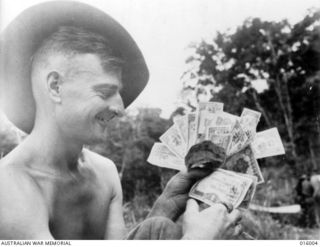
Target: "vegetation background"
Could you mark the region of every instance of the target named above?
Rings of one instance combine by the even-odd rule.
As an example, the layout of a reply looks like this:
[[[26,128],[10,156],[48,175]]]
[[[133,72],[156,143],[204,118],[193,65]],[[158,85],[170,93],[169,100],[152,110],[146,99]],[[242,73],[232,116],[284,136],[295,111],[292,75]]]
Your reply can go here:
[[[137,112],[111,122],[109,129],[109,137],[104,143],[90,148],[114,161],[117,166],[123,187],[125,220],[129,229],[145,218],[155,200],[161,192],[169,178],[174,175],[175,171],[150,165],[146,161],[152,146],[172,123],[174,117],[194,110],[199,101],[219,101],[224,103],[224,110],[233,114],[240,115],[243,108],[247,107],[261,112],[262,116],[258,128],[258,132],[273,127],[278,128],[286,150],[286,155],[259,160],[266,183],[258,187],[254,200],[255,204],[266,206],[290,205],[295,203],[295,186],[300,175],[307,174],[320,173],[320,10],[311,9],[304,19],[294,25],[285,20],[278,22],[264,21],[258,18],[248,19],[234,31],[216,34],[210,42],[206,41],[190,44],[191,55],[186,60],[188,68],[181,78],[183,104],[173,112],[170,119],[160,118],[161,109],[143,108]],[[247,211],[244,221],[245,230],[258,239],[320,239],[320,229],[301,227],[299,214],[289,215],[284,214],[278,215],[251,211]],[[0,152],[2,158],[23,139],[24,134],[15,128],[2,117],[0,121]]]

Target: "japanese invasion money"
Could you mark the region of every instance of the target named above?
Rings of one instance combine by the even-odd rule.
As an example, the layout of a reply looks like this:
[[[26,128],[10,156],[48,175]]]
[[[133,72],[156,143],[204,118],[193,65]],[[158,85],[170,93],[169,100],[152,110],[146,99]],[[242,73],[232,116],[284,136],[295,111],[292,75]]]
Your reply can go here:
[[[261,132],[258,132],[255,137],[255,138],[251,144],[256,160],[257,159],[273,156],[280,155],[285,153],[284,147],[283,147],[279,133],[277,129],[278,128],[272,128]]]
[[[200,102],[198,106],[197,116],[196,123],[197,134],[196,135],[196,142],[198,142],[198,143],[205,140],[206,128],[205,124],[206,122],[206,117],[209,115],[214,115],[215,113],[222,112],[223,110],[223,104],[218,102]]]
[[[148,162],[157,166],[179,170],[201,169],[212,165],[212,174],[195,184],[191,190],[189,196],[210,205],[219,201],[231,203],[235,207],[240,207],[247,208],[252,199],[257,185],[263,183],[264,179],[257,160],[268,157],[278,155],[283,155],[285,151],[279,134],[277,128],[273,128],[259,132],[255,132],[261,117],[260,112],[244,108],[240,116],[234,115],[223,111],[223,103],[219,102],[201,102],[196,111],[174,118],[174,124],[159,138],[162,143],[155,143],[149,155]]]
[[[252,195],[255,188],[255,177],[251,177],[247,175],[243,175],[240,173],[232,172],[222,169],[218,169],[210,175],[194,185],[190,191],[189,196],[193,198],[203,202],[209,205],[216,203],[222,202],[230,204],[235,208],[239,207],[242,204],[244,208],[248,208],[248,201],[251,201]]]
[[[179,170],[186,170],[185,164],[183,159],[177,156],[177,155],[170,151],[167,146],[161,143],[155,143],[153,147],[152,146],[151,154],[153,154],[149,156],[147,161],[152,164],[156,164],[157,166],[174,169]]]

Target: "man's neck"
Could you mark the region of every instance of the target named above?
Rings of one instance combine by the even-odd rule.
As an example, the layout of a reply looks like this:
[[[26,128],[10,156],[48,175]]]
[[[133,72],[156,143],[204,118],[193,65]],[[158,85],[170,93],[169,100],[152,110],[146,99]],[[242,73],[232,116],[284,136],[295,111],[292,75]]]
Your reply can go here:
[[[65,174],[77,171],[78,167],[77,161],[80,154],[82,150],[83,144],[78,143],[74,140],[69,139],[53,126],[45,125],[37,125],[34,129],[21,145],[20,149],[24,151],[24,156],[26,160],[29,160],[28,164],[30,168],[38,169],[44,171],[53,172],[56,174]]]

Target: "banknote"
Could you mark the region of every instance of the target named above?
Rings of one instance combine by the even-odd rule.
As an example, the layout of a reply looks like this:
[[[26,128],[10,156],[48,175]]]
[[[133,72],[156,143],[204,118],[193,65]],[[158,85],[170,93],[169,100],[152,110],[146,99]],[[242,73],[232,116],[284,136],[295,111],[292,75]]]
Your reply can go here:
[[[205,140],[206,129],[205,125],[206,121],[206,116],[207,118],[208,114],[213,114],[224,111],[223,110],[223,103],[217,102],[200,102],[197,109],[197,119],[196,124],[197,136],[196,143],[198,143]]]
[[[239,152],[234,154],[226,159],[225,163],[222,166],[222,168],[233,171],[247,174],[252,175],[257,177],[257,183],[259,184],[264,182],[264,179],[262,175],[257,161],[254,156],[254,154],[250,145],[249,145]]]
[[[240,151],[241,150],[247,145],[248,138],[246,134],[243,129],[238,120],[236,120],[236,122],[231,132],[231,140],[227,149],[227,155],[229,156]]]
[[[183,116],[175,117],[173,120],[176,125],[178,128],[179,133],[182,137],[183,141],[187,144],[188,140],[188,116],[186,115]]]
[[[189,193],[189,197],[196,199],[210,205],[221,202],[228,203],[232,204],[234,208],[238,207],[244,199],[249,189],[253,182],[250,178],[241,175],[235,172],[229,171],[222,169],[218,169],[210,175],[206,177],[192,187]]]
[[[211,123],[211,126],[224,126],[228,125],[232,128],[237,120],[239,120],[239,117],[235,115],[225,112],[218,112],[220,113],[216,114],[216,119],[215,117],[214,122]]]
[[[179,156],[179,157],[184,158],[186,153],[186,148],[187,150],[186,144],[182,138],[179,132],[178,128],[176,124],[174,124],[159,138],[161,141],[163,143],[173,152]]]
[[[216,120],[218,114],[212,114],[210,113],[206,115],[204,121],[204,127],[206,132],[207,132],[209,127],[216,127],[217,125],[215,124]]]
[[[261,113],[247,108],[244,108],[240,117],[240,124],[248,128],[256,129],[257,126],[261,116]]]
[[[255,136],[255,138],[251,144],[252,149],[254,154],[257,159],[273,156],[285,154],[285,150],[284,148],[277,128],[273,128],[260,132],[258,132]]]
[[[261,115],[261,113],[247,108],[244,108],[240,118],[240,123],[248,138],[248,142],[252,142],[254,140],[256,132],[256,128],[260,119]]]
[[[207,129],[206,138],[204,139],[208,140],[221,147],[226,151],[231,141],[230,126],[217,126],[215,127],[210,127]]]
[[[231,134],[231,130],[232,130],[230,125],[225,125],[227,126],[220,125],[222,126],[208,126],[208,129],[205,131],[207,132],[206,135],[207,137],[209,134],[214,135],[227,135]]]
[[[197,135],[196,130],[196,113],[189,113],[188,115],[187,113],[188,127],[188,136],[187,149],[189,150],[190,147],[195,144]]]
[[[147,161],[152,164],[157,166],[174,169],[182,171],[186,171],[186,167],[183,159],[179,157],[169,150],[167,146],[161,143],[155,143],[152,148],[148,158]]]
[[[252,178],[252,183],[249,188],[245,196],[245,197],[239,206],[239,208],[241,208],[248,209],[251,202],[254,196],[256,190],[257,182],[257,177],[249,175],[250,174],[242,174],[248,176],[251,180]]]

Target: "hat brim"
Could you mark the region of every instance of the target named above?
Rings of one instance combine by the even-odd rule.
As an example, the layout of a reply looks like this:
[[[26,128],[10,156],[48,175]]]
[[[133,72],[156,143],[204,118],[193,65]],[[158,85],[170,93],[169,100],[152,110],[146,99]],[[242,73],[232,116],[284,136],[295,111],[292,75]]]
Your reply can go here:
[[[34,53],[45,38],[58,29],[59,26],[67,25],[78,26],[97,33],[107,38],[113,48],[114,46],[121,54],[125,62],[123,70],[123,87],[121,94],[125,107],[131,104],[144,88],[148,82],[149,76],[148,69],[143,56],[137,45],[128,32],[117,22],[103,11],[83,3],[75,2],[54,1],[39,4],[29,8],[23,12],[1,33],[0,40],[0,92],[1,108],[10,120],[19,128],[29,134],[34,126],[35,112],[35,105],[32,93],[30,80],[31,58]]]

